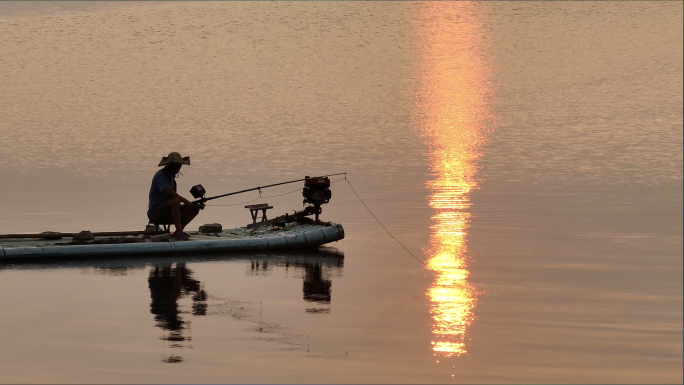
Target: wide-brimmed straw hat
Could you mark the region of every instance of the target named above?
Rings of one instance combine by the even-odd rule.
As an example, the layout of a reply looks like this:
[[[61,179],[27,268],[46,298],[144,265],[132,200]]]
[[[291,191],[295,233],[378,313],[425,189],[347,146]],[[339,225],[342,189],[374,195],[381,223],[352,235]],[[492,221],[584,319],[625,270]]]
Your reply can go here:
[[[175,164],[190,165],[190,157],[181,157],[181,155],[177,152],[171,152],[167,157],[163,157],[158,166],[158,167],[163,166],[170,164]]]

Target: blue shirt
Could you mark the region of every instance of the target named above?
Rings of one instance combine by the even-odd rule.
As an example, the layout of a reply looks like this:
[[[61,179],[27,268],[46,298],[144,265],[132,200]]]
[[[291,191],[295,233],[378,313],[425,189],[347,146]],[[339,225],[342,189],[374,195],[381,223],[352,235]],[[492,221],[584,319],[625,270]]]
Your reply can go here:
[[[149,200],[148,211],[157,205],[165,203],[171,199],[162,192],[166,189],[172,189],[175,193],[176,189],[175,177],[171,175],[162,167],[153,177],[149,194]]]

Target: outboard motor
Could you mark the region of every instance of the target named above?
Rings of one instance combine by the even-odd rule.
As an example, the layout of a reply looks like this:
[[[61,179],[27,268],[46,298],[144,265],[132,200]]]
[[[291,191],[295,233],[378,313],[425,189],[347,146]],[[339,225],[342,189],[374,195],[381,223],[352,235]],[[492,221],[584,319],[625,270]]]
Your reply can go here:
[[[322,211],[320,206],[323,204],[328,203],[331,197],[330,184],[330,179],[326,177],[317,177],[311,178],[307,175],[305,178],[305,186],[303,189],[302,194],[304,198],[303,203],[313,205],[315,216],[315,220],[318,221],[319,215]]]

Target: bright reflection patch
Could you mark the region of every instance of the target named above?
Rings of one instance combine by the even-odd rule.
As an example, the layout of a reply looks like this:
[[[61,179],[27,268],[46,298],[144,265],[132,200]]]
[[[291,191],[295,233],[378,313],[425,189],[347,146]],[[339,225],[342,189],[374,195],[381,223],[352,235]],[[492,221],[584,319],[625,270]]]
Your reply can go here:
[[[473,310],[477,302],[477,293],[474,286],[468,282],[469,273],[467,259],[467,234],[470,218],[470,192],[478,187],[476,176],[478,171],[477,160],[482,154],[481,148],[486,139],[487,124],[491,118],[487,102],[489,93],[487,64],[481,51],[483,42],[481,26],[475,16],[479,4],[459,2],[428,2],[422,7],[416,22],[416,27],[421,38],[422,65],[416,112],[421,125],[422,134],[427,145],[432,177],[427,187],[430,191],[430,205],[435,211],[432,220],[430,241],[425,250],[427,260],[426,267],[434,272],[434,280],[426,294],[430,304],[433,339],[431,345],[434,354],[447,357],[458,356],[466,353],[466,331],[474,320]]]

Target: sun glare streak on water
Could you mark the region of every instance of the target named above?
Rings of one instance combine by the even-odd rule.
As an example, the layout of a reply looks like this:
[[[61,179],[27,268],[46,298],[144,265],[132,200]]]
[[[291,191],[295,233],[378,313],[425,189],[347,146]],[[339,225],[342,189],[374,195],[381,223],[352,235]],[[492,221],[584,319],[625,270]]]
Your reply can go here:
[[[427,145],[433,179],[428,184],[430,206],[435,210],[432,221],[429,245],[425,250],[428,268],[435,273],[433,282],[426,294],[429,300],[432,319],[432,349],[435,355],[450,357],[466,354],[466,330],[474,320],[473,310],[477,302],[478,294],[473,284],[468,281],[469,274],[467,256],[467,231],[471,213],[467,210],[471,206],[469,193],[478,186],[476,175],[478,171],[477,160],[482,154],[481,148],[486,138],[487,125],[491,117],[487,102],[489,92],[487,63],[478,48],[482,43],[480,27],[473,14],[476,3],[430,3],[420,18],[429,23],[421,23],[423,67],[417,101],[422,133]]]

